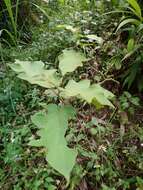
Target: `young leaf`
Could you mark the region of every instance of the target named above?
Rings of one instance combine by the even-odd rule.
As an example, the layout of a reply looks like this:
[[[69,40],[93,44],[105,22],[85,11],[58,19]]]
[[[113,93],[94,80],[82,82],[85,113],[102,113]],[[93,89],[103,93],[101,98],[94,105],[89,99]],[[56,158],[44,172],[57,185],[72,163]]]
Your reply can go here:
[[[83,63],[82,62],[87,60],[85,56],[81,53],[77,52],[74,50],[64,50],[62,54],[58,57],[59,61],[59,67],[62,73],[62,75],[64,75],[69,72],[73,72],[77,67],[83,66]]]
[[[56,75],[56,71],[55,69],[47,70],[44,67],[44,63],[41,61],[24,61],[16,60],[14,64],[9,64],[9,65],[13,71],[14,70],[17,74],[18,72],[18,78],[25,80],[32,84],[36,84],[46,88],[51,88],[56,87],[60,85],[61,79]]]
[[[135,46],[135,42],[133,38],[132,38],[130,39],[129,40],[127,45],[127,49],[128,53],[132,51],[133,51],[133,50]]]
[[[54,104],[50,104],[47,106],[48,114],[45,114],[41,112],[34,115],[32,118],[33,123],[39,127],[38,135],[40,136],[40,139],[36,140],[31,140],[30,145],[35,146],[41,147],[41,146],[46,148],[46,158],[50,165],[59,172],[69,181],[70,176],[70,172],[71,172],[74,165],[77,154],[77,152],[76,151],[72,149],[67,147],[67,143],[65,138],[65,134],[68,127],[68,119],[69,119],[73,118],[75,114],[75,109],[74,111],[73,107],[68,106],[58,107],[58,106]]]
[[[88,102],[93,104],[98,108],[99,108],[106,105],[109,106],[114,107],[112,103],[108,100],[111,99],[115,96],[111,93],[111,92],[103,88],[98,84],[96,84],[90,85],[90,81],[88,80],[83,80],[79,82],[75,82],[74,80],[70,80],[61,94],[61,96],[65,97],[66,98],[74,97],[78,97]]]

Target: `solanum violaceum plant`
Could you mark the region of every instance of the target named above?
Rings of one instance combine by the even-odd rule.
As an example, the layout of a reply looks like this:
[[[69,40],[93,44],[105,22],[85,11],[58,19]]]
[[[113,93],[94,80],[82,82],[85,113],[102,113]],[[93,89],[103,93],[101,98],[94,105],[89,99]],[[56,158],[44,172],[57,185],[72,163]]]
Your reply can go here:
[[[83,100],[90,104],[94,104],[98,108],[105,106],[115,107],[110,101],[114,96],[111,92],[105,89],[98,84],[90,84],[90,80],[86,80],[74,81],[73,79],[69,80],[65,87],[62,82],[65,75],[75,70],[79,67],[83,66],[83,63],[87,61],[86,57],[83,54],[72,49],[62,51],[62,54],[58,58],[59,62],[59,66],[58,70],[54,69],[46,70],[43,61],[24,61],[16,60],[14,64],[9,64],[12,70],[13,70],[18,74],[18,78],[25,80],[32,84],[35,84],[58,93],[59,98],[68,100],[74,97]],[[70,178],[70,174],[75,163],[76,162],[77,152],[76,150],[68,147],[65,137],[66,130],[68,129],[68,120],[74,118],[76,114],[75,108],[71,105],[62,105],[51,104],[44,106],[45,111],[41,111],[32,116],[32,122],[39,128],[38,132],[39,139],[32,139],[28,145],[39,147],[44,147],[45,149],[46,159],[51,166],[65,177],[68,183]]]

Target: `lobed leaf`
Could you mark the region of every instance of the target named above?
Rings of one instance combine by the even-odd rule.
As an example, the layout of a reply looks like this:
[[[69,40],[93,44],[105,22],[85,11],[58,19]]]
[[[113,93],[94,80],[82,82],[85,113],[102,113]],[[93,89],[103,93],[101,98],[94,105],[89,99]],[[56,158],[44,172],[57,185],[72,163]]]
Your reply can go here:
[[[83,66],[83,61],[86,61],[87,60],[85,56],[84,55],[84,54],[77,52],[74,50],[63,50],[63,53],[58,57],[59,61],[59,69],[61,70],[62,74],[63,75],[64,75],[69,72],[73,72],[77,67]]]
[[[111,99],[115,96],[111,93],[111,92],[105,89],[98,84],[96,84],[90,85],[90,81],[88,80],[84,80],[77,82],[73,81],[75,80],[70,80],[61,94],[64,98],[77,97],[78,97],[88,102],[93,104],[98,108],[99,108],[106,105],[112,107],[114,107],[112,103],[108,100]]]
[[[39,127],[38,135],[41,137],[37,140],[33,140],[28,144],[34,146],[41,147],[41,146],[46,148],[46,158],[50,165],[59,172],[69,181],[70,175],[71,172],[76,160],[77,152],[73,149],[67,147],[67,143],[65,138],[65,134],[68,127],[68,120],[74,117],[75,113],[75,111],[72,106],[68,106],[58,107],[58,106],[54,104],[50,104],[47,106],[48,114],[43,114],[45,113],[40,112],[34,115],[32,118],[33,123]]]
[[[18,72],[18,78],[25,80],[32,84],[36,84],[46,88],[51,88],[56,87],[60,85],[61,79],[56,75],[56,71],[55,69],[47,70],[44,67],[44,63],[41,61],[24,61],[16,60],[14,64],[9,64],[9,65],[13,71],[14,70],[17,74]]]

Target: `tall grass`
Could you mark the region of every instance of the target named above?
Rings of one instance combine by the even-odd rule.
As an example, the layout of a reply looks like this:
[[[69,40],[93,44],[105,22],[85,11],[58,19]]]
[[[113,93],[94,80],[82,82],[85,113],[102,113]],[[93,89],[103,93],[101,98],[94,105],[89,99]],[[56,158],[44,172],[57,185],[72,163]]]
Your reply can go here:
[[[13,40],[14,38],[16,42],[17,40],[18,35],[17,24],[18,12],[19,4],[19,0],[16,1],[15,8],[15,15],[13,9],[12,0],[4,0],[4,2],[6,6],[7,11],[10,19],[10,24],[13,30],[13,34],[10,35],[13,35]]]

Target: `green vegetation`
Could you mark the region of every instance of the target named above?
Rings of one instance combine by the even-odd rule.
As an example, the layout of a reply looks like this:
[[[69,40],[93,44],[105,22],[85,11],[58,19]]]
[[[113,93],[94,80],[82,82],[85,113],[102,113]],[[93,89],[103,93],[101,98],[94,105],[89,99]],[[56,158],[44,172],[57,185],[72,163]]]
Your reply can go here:
[[[142,2],[135,0],[90,0],[51,0],[16,1],[4,0],[0,5],[0,24],[1,28],[0,45],[0,157],[0,189],[5,190],[116,190],[143,190],[143,107],[142,103],[143,81],[142,55],[143,43],[143,12]]]

